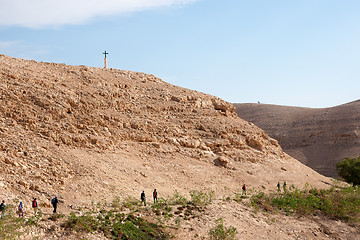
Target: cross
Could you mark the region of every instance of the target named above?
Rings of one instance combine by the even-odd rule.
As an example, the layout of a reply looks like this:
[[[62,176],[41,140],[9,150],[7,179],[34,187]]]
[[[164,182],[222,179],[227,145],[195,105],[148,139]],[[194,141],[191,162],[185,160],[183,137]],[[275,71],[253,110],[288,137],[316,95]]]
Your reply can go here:
[[[106,55],[110,53],[108,53],[107,54],[106,49],[104,53],[103,53],[105,56],[106,59]]]

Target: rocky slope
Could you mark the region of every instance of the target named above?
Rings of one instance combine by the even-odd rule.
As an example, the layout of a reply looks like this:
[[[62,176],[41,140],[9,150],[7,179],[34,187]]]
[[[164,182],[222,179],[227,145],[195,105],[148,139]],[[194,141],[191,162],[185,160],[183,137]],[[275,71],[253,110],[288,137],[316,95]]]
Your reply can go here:
[[[360,157],[360,100],[338,106],[329,108],[316,109],[295,107],[280,106],[263,104],[235,104],[237,114],[240,117],[255,124],[266,131],[270,136],[278,140],[284,151],[313,169],[324,175],[332,177],[337,177],[336,168],[336,163],[340,162],[346,157]]]
[[[129,196],[138,197],[142,189],[149,195],[157,187],[160,196],[172,195],[176,191],[187,195],[190,190],[215,190],[218,196],[239,191],[244,182],[250,188],[274,191],[277,181],[285,181],[296,186],[301,187],[308,183],[318,187],[328,186],[332,182],[327,178],[322,176],[284,153],[276,140],[272,139],[262,130],[252,124],[237,117],[233,105],[213,96],[171,85],[152,75],[113,69],[106,69],[22,60],[0,54],[0,198],[9,200],[20,199],[29,204],[31,197],[37,197],[45,212],[49,210],[49,199],[56,194],[60,199],[60,211],[68,212],[76,205],[89,204],[93,201],[106,200],[111,201],[116,195],[122,199]],[[241,221],[249,221],[245,218],[240,218],[235,224],[241,226]],[[183,228],[184,234],[190,234],[191,228]],[[230,209],[222,214],[233,214]],[[204,225],[203,231],[207,231],[209,225]]]

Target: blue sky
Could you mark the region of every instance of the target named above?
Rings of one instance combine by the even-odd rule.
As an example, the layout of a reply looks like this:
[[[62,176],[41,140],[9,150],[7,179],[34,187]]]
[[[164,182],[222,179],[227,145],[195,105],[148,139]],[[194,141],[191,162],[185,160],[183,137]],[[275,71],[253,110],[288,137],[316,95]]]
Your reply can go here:
[[[61,0],[0,0],[0,53],[10,56],[40,61],[64,63],[71,65],[103,66],[103,52],[108,50],[108,65],[113,68],[151,73],[170,83],[183,87],[215,95],[227,101],[237,103],[253,102],[308,107],[329,107],[360,99],[360,0],[222,0]]]

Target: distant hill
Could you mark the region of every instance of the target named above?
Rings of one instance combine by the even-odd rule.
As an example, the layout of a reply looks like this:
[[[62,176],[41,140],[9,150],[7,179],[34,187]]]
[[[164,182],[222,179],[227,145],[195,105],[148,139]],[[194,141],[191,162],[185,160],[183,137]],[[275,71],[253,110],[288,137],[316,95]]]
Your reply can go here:
[[[234,104],[238,116],[253,123],[267,132],[272,137],[278,140],[284,151],[313,169],[324,175],[332,177],[336,177],[336,163],[343,160],[346,157],[356,157],[360,155],[360,100],[330,108],[321,108],[317,109],[263,104],[253,104],[249,103],[243,104]]]

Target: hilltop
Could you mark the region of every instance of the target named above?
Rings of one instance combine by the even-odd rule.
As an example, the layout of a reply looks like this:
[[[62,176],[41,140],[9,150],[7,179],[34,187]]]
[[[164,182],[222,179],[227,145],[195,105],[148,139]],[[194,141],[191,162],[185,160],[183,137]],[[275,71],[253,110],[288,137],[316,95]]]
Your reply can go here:
[[[336,164],[348,157],[352,158],[360,156],[360,131],[359,127],[360,115],[360,100],[329,108],[308,108],[281,106],[265,104],[234,104],[238,116],[253,123],[266,131],[272,137],[278,140],[285,152],[320,173],[330,177],[337,177],[336,168]]]
[[[178,193],[188,195],[190,190],[215,191],[218,198],[239,192],[244,182],[252,190],[275,191],[277,181],[287,181],[289,186],[303,187],[307,183],[317,187],[326,187],[332,184],[332,180],[317,173],[283,152],[278,142],[256,126],[238,117],[232,104],[213,96],[172,85],[150,74],[114,69],[107,69],[23,60],[0,55],[0,159],[1,165],[0,198],[9,202],[17,199],[29,203],[32,197],[37,197],[45,213],[50,213],[49,202],[54,194],[60,197],[60,211],[67,213],[79,206],[89,206],[92,202],[111,201],[116,197],[123,200],[130,196],[138,198],[142,189],[149,196],[155,187],[161,197]],[[299,228],[296,218],[291,218],[291,224],[283,231],[281,225],[289,219],[282,216],[275,217],[280,221],[272,225],[265,215],[256,216],[246,207],[229,202],[212,205],[208,210],[210,215],[203,215],[200,220],[190,220],[181,229],[179,239],[192,239],[196,232],[203,240],[211,225],[209,221],[221,217],[228,223],[235,225],[244,239],[256,235],[276,239],[280,236],[295,238],[294,230]],[[323,225],[313,220],[302,220],[308,223],[306,234]],[[241,228],[245,223],[251,231]],[[262,226],[268,226],[265,231]],[[350,226],[346,231],[351,232]]]

